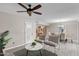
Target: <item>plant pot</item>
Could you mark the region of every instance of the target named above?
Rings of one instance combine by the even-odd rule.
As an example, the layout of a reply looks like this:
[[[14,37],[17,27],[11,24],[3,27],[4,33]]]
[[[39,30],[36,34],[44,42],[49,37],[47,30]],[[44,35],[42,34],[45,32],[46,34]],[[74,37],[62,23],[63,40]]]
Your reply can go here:
[[[3,51],[2,47],[1,49],[0,47],[0,56],[4,56]]]

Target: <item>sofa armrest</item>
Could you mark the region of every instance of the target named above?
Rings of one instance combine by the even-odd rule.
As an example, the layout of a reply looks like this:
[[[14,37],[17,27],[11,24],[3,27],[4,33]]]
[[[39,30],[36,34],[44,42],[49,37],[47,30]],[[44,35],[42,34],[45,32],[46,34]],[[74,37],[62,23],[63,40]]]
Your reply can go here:
[[[55,47],[59,44],[49,41],[45,41],[44,43],[47,45],[49,45]]]

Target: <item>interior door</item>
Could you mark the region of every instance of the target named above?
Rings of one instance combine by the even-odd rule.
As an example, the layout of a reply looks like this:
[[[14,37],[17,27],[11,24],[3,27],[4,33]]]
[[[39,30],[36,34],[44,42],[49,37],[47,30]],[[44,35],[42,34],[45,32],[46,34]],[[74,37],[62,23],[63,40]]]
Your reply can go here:
[[[28,43],[33,42],[36,36],[36,24],[33,22],[26,22],[25,25],[25,37],[26,43]]]

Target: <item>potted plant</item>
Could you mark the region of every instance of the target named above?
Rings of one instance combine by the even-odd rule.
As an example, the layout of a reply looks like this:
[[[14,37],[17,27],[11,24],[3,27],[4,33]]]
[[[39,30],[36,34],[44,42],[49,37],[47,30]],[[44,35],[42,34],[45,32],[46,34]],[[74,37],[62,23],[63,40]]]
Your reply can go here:
[[[11,38],[5,38],[8,36],[9,32],[10,31],[6,31],[0,34],[0,56],[1,56],[5,55],[3,54],[3,50],[5,47],[5,46]]]
[[[33,41],[31,46],[33,46],[33,47],[37,44],[34,42]]]

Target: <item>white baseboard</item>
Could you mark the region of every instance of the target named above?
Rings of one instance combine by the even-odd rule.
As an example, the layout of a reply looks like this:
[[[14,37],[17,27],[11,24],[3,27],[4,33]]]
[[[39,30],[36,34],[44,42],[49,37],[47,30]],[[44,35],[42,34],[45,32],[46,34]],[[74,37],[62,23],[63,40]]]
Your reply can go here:
[[[6,48],[2,51],[5,51],[17,48],[18,47],[24,46],[26,43],[19,45],[13,47],[7,48]]]

